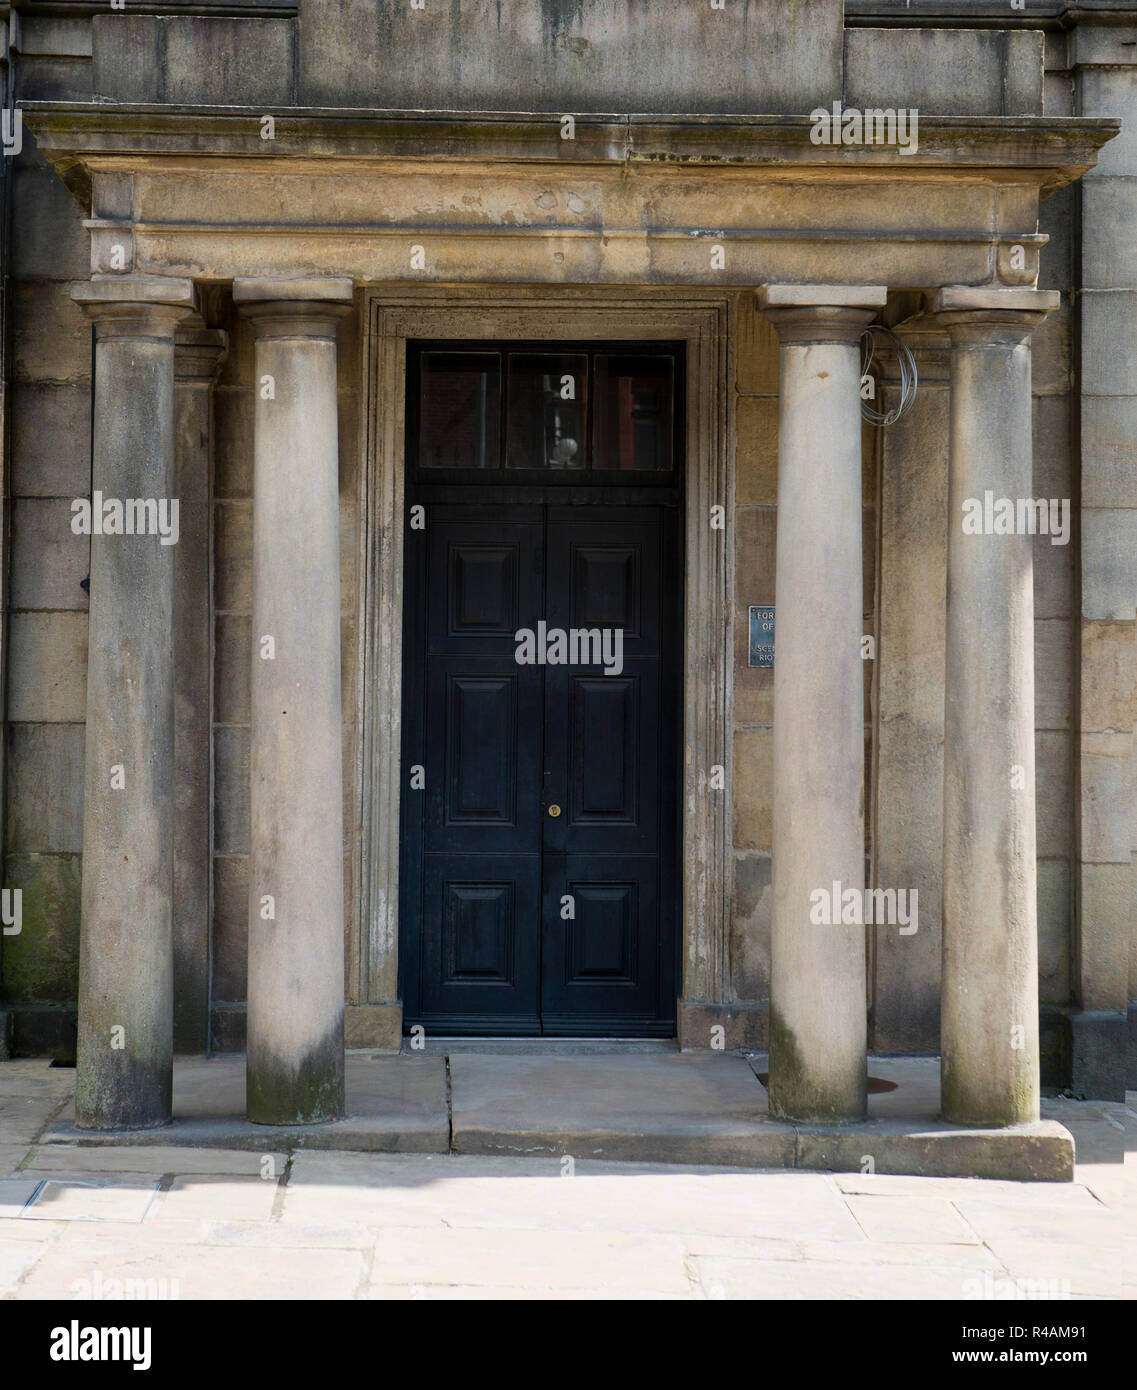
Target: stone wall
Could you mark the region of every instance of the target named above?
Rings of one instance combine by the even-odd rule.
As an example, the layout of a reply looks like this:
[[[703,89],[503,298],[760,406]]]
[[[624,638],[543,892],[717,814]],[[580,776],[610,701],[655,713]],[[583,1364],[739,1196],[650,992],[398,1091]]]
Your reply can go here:
[[[22,890],[23,928],[0,943],[0,996],[12,1014],[12,1047],[23,1054],[73,1050],[73,1009],[77,992],[78,934],[81,868],[87,607],[88,540],[70,533],[70,501],[90,494],[91,326],[69,296],[69,281],[89,274],[88,240],[80,209],[24,131],[22,152],[14,160],[8,299],[10,322],[9,518],[11,559],[6,652],[4,886]],[[20,24],[16,89],[18,98],[90,99],[89,22],[84,20],[33,18]]]

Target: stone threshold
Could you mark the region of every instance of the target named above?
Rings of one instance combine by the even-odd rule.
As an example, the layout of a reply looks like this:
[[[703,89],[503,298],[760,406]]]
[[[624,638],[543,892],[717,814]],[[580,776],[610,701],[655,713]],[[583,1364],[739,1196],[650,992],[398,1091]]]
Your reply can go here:
[[[867,1121],[840,1125],[785,1123],[768,1117],[766,1089],[757,1078],[766,1066],[765,1055],[607,1051],[599,1053],[490,1053],[455,1048],[441,1055],[347,1054],[347,1118],[314,1126],[261,1126],[244,1119],[244,1058],[239,1053],[175,1063],[173,1122],[150,1130],[95,1132],[76,1128],[71,1101],[39,1139],[42,1145],[126,1145],[228,1148],[253,1151],[334,1150],[385,1153],[429,1153],[592,1160],[1037,1181],[1073,1181],[1075,1144],[1067,1128],[1053,1120],[999,1129],[960,1128],[938,1120],[938,1058],[873,1058],[869,1074],[894,1088],[871,1093]]]

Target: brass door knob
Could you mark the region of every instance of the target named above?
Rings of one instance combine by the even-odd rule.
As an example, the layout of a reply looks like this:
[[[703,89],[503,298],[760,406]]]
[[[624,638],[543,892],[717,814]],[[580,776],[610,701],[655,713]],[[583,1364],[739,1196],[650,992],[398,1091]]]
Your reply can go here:
[[[554,803],[549,806],[548,811],[549,816],[555,818],[559,817],[561,814],[561,807],[557,804]]]

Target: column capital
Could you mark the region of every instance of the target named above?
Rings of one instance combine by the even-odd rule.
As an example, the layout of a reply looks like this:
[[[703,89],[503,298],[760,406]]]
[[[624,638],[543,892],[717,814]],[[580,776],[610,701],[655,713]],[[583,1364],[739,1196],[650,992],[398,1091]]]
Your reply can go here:
[[[1061,302],[1058,290],[1039,290],[1027,287],[942,287],[935,296],[932,307],[933,320],[948,332],[954,347],[991,343],[1013,344],[1029,336]]]
[[[758,308],[767,315],[778,334],[781,343],[856,342],[864,328],[887,302],[887,286],[812,284],[772,284],[759,287],[757,294]]]
[[[337,320],[350,313],[354,296],[353,281],[348,278],[273,278],[257,279],[237,277],[233,283],[233,298],[241,313],[252,319],[256,338],[335,338]]]
[[[175,335],[175,380],[180,383],[196,383],[208,386],[213,382],[228,350],[228,335],[224,330],[207,328],[199,315],[193,314],[186,317],[177,327]]]
[[[131,275],[95,275],[90,280],[72,281],[71,297],[95,322],[99,337],[140,337],[172,339],[178,322],[197,307],[196,289],[192,280],[178,277]]]

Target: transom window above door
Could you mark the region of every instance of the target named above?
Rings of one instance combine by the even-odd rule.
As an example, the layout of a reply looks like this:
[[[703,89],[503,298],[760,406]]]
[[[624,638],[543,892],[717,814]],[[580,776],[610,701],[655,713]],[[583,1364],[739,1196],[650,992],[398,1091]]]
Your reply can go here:
[[[676,383],[679,348],[633,345],[588,346],[582,344],[410,344],[408,351],[408,403],[413,411],[411,438],[417,438],[417,456],[410,462],[421,469],[493,472],[514,477],[523,472],[580,479],[589,474],[672,475],[678,463]]]

